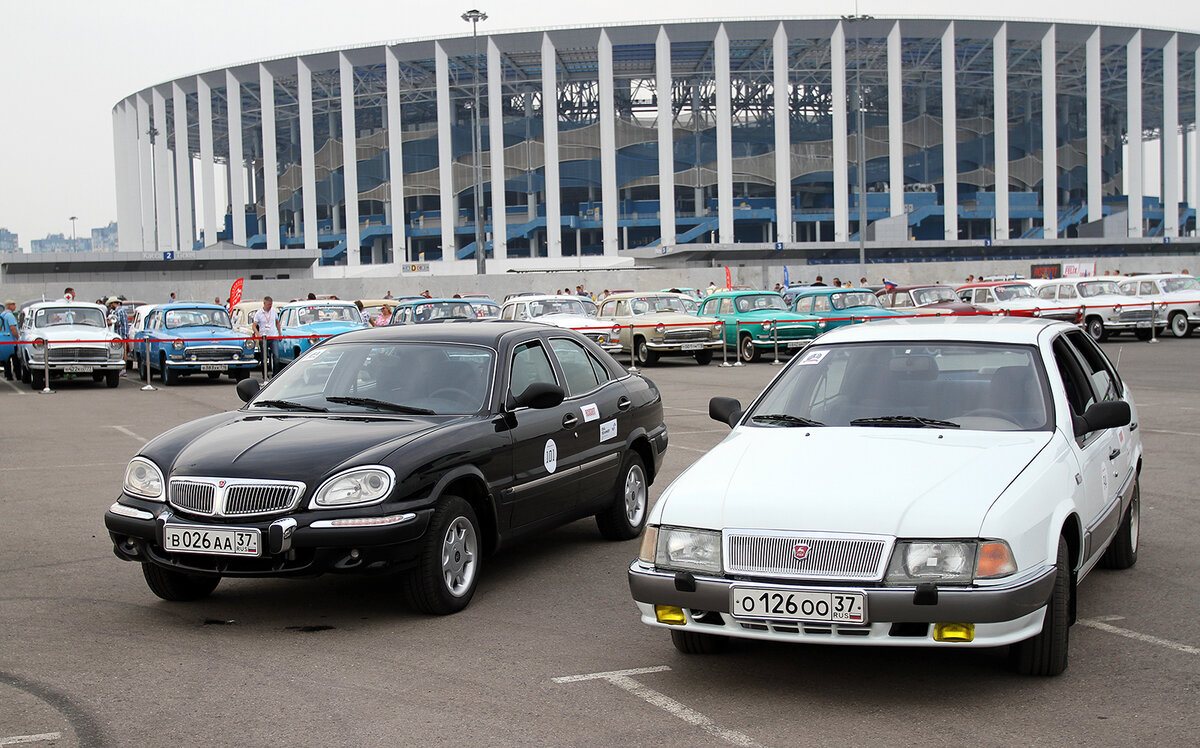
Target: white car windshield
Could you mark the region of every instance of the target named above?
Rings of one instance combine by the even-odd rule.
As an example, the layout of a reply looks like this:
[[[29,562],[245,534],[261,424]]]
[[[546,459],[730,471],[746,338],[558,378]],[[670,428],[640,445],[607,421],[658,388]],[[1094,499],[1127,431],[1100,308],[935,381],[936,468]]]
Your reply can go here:
[[[636,315],[667,312],[684,314],[688,313],[682,299],[676,296],[648,296],[631,299],[631,311]]]
[[[450,319],[476,319],[476,314],[470,303],[466,301],[436,301],[425,303],[417,304],[412,307],[412,320],[419,323]],[[392,324],[396,324],[400,321],[397,314],[393,314]]]
[[[856,292],[832,294],[830,301],[833,308],[838,310],[859,307],[869,307],[882,308],[882,304],[874,293],[864,291],[862,292]]]
[[[1014,284],[1012,285],[997,286],[993,289],[997,299],[1001,301],[1006,301],[1020,299],[1031,299],[1036,297],[1032,288],[1024,284]]]
[[[250,404],[252,410],[276,410],[386,413],[404,415],[442,415],[475,413],[484,407],[492,379],[494,352],[485,347],[451,344],[429,343],[384,344],[359,342],[323,345],[313,348],[276,376]]]
[[[211,326],[228,328],[232,327],[229,315],[222,309],[193,308],[193,309],[168,309],[164,316],[164,326],[169,329],[193,326]]]
[[[1161,281],[1164,292],[1193,291],[1200,291],[1200,281],[1195,278],[1187,277],[1178,277],[1176,278],[1168,278]]]
[[[916,289],[911,292],[915,305],[922,306],[938,303],[959,301],[953,290],[948,287],[940,286],[926,288]]]
[[[534,317],[565,314],[580,316],[590,316],[582,303],[575,299],[554,299],[552,300],[528,302],[529,316]]]
[[[301,325],[312,324],[318,322],[340,322],[361,323],[361,316],[356,307],[349,305],[311,305],[313,306],[299,307],[297,315],[297,323]]]
[[[1107,281],[1097,280],[1080,282],[1076,284],[1081,297],[1087,298],[1103,295],[1122,295],[1117,283],[1113,281]]]
[[[45,327],[61,325],[81,325],[102,328],[106,327],[106,316],[98,309],[86,307],[48,307],[38,309],[34,317],[34,327]]]
[[[948,342],[928,343],[880,342],[809,347],[772,385],[748,415],[747,424],[765,427],[794,426],[919,427],[1033,431],[1053,429],[1053,418],[1045,376],[1034,347],[1016,345]]]
[[[782,296],[772,293],[770,294],[759,294],[745,295],[737,297],[735,301],[735,306],[738,312],[742,313],[751,311],[764,309],[771,310],[785,310],[786,306]]]

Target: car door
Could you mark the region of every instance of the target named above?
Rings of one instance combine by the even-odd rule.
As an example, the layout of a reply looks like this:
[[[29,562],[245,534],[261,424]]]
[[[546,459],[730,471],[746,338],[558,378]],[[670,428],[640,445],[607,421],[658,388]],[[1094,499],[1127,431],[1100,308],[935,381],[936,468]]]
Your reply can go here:
[[[575,433],[583,420],[575,403],[565,399],[559,406],[542,409],[524,407],[510,408],[508,422],[512,444],[512,485],[506,490],[512,526],[517,528],[573,511],[576,503],[581,444]],[[538,337],[515,344],[507,365],[507,398],[510,403],[530,385],[540,382],[565,386],[556,372],[546,342]]]
[[[1092,381],[1093,389],[1100,401],[1123,399],[1125,387],[1115,366],[1094,341],[1082,329],[1065,332],[1065,337],[1072,343],[1082,359],[1085,372]],[[1114,442],[1110,451],[1110,468],[1117,485],[1118,495],[1134,477],[1137,456],[1133,448],[1134,441],[1133,434],[1138,428],[1138,414],[1135,406],[1131,401],[1131,423],[1113,430]]]

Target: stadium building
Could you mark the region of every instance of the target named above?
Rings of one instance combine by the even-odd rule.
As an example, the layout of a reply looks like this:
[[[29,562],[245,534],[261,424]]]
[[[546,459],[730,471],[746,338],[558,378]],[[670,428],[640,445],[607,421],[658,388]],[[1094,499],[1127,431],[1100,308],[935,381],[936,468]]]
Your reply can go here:
[[[1028,256],[1107,246],[1114,252],[1146,252],[1169,241],[1189,242],[1196,232],[1197,158],[1194,130],[1200,115],[1200,35],[1179,31],[1076,23],[858,17],[837,19],[727,20],[539,30],[417,40],[323,51],[238,65],[169,81],[132,94],[113,107],[120,248],[155,253],[211,246],[220,241],[264,250],[304,249],[348,275],[395,274],[397,265],[415,263],[441,274],[476,273],[476,221],[483,223],[488,271],[619,267],[642,258],[758,248],[798,256],[857,259],[861,246],[868,261],[912,259],[917,250],[941,258],[965,251]],[[1145,173],[1162,173],[1159,183],[1146,184]]]

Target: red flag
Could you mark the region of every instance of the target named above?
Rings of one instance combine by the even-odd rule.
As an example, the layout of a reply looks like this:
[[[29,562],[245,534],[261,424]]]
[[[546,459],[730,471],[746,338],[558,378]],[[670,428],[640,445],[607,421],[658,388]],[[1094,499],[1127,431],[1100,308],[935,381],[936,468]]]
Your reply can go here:
[[[229,300],[229,311],[232,313],[234,306],[242,300],[243,278],[239,278],[231,285]]]
[[[726,287],[730,291],[732,288],[732,282],[730,268],[725,265]]]

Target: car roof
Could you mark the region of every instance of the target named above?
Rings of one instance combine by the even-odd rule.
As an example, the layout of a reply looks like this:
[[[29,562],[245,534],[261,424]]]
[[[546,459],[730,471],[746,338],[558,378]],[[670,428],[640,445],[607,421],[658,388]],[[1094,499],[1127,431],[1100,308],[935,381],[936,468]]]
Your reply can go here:
[[[206,309],[216,309],[225,310],[226,306],[214,304],[210,302],[191,302],[185,301],[181,302],[177,301],[163,304],[151,305],[162,310],[203,308]]]
[[[526,295],[517,297],[513,297],[504,302],[505,306],[512,304],[553,300],[583,300],[585,297],[574,295],[565,295],[560,294],[556,295]]]
[[[104,306],[90,302],[74,301],[39,301],[25,308],[32,311],[45,307],[70,307],[99,309],[105,312],[109,311]]]
[[[955,290],[961,290],[971,288],[987,288],[999,286],[1005,286],[1017,284],[1023,285],[1032,286],[1028,279],[1017,279],[1013,280],[975,282],[955,286]]]
[[[867,324],[843,326],[830,331],[818,338],[815,344],[913,340],[1010,343],[1015,344],[1036,344],[1044,330],[1057,327],[1064,330],[1079,329],[1070,323],[1047,319],[1020,317],[950,317],[887,318]]]
[[[880,294],[896,292],[905,292],[930,288],[945,288],[954,290],[951,285],[940,283],[925,283],[927,284],[898,285],[892,288],[883,287],[874,293]]]
[[[337,337],[337,342],[400,342],[404,341],[473,344],[496,347],[500,340],[507,335],[530,332],[550,332],[556,334],[570,333],[566,329],[534,322],[506,320],[449,320],[419,325],[395,325],[361,329],[342,334]]]
[[[850,293],[857,292],[875,294],[871,289],[855,287],[832,287],[826,286],[824,287],[806,287],[797,291],[795,295],[800,297],[822,295],[831,295],[843,293]]]
[[[421,297],[413,299],[407,299],[394,305],[398,307],[405,306],[413,306],[430,303],[469,303],[469,301],[461,298],[457,299],[451,298],[439,298],[435,297],[431,298]]]
[[[311,299],[307,300],[301,300],[277,305],[279,309],[284,309],[315,306],[347,306],[354,307],[354,302],[349,300],[319,299],[314,300]]]
[[[716,297],[735,297],[745,295],[761,295],[765,294],[772,295],[781,296],[781,294],[772,290],[740,289],[726,290],[722,289],[706,296],[705,299],[710,299]],[[834,288],[834,290],[842,290],[840,289]],[[815,287],[819,289],[823,287]]]

